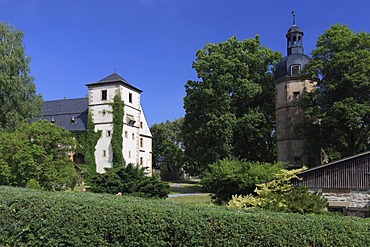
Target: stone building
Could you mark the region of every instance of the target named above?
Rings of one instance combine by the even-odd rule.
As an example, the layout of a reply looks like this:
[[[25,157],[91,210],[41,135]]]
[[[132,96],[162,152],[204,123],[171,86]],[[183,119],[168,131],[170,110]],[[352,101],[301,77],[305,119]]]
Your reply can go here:
[[[95,158],[97,167],[96,171],[100,173],[104,172],[104,169],[112,167],[112,151],[111,142],[113,130],[113,118],[110,104],[115,96],[118,92],[125,104],[124,108],[123,131],[123,156],[127,164],[131,163],[146,167],[149,173],[152,174],[152,136],[141,105],[141,90],[132,85],[116,73],[113,73],[105,78],[96,82],[87,84],[88,90],[88,96],[84,98],[55,100],[51,101],[45,101],[43,105],[43,115],[31,121],[36,121],[40,119],[44,119],[60,126],[72,132],[82,132],[86,131],[88,110],[92,113],[93,120],[96,131],[101,130],[102,134],[96,145]],[[73,158],[75,162],[83,162],[83,156],[75,153]]]
[[[287,56],[284,57],[276,67],[275,76],[275,86],[276,100],[275,104],[276,122],[277,160],[292,164],[299,166],[306,165],[307,159],[305,156],[303,147],[304,145],[304,140],[297,135],[294,130],[294,125],[302,119],[302,115],[297,106],[297,102],[303,92],[310,91],[315,88],[315,83],[307,80],[300,80],[299,73],[310,60],[310,57],[304,54],[303,43],[303,30],[295,24],[295,20],[293,18],[293,26],[288,30],[286,35],[287,43]]]

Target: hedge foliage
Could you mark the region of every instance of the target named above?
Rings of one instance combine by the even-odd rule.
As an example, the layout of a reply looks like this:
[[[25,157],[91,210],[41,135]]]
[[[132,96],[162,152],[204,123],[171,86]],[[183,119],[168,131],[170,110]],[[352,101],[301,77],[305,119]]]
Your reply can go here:
[[[244,211],[215,206],[194,206],[165,201],[124,196],[120,197],[104,194],[56,192],[48,192],[28,189],[5,187],[0,187],[0,246],[370,246],[370,221],[366,219],[321,215],[302,215],[270,212],[261,210]]]

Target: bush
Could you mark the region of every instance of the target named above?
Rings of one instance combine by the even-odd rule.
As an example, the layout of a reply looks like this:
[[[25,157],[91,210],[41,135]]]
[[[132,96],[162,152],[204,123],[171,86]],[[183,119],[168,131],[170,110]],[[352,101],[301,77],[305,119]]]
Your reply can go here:
[[[31,189],[42,189],[42,188],[37,180],[33,179],[30,179],[29,182],[28,187]]]
[[[116,194],[120,192],[126,194],[130,194],[142,197],[147,197],[166,198],[169,193],[169,187],[166,183],[162,182],[156,177],[150,177],[146,176],[144,168],[129,164],[124,167],[112,168],[108,168],[105,173],[101,174],[97,174],[90,180],[91,186],[89,189],[93,192],[98,193],[105,193]]]
[[[370,240],[368,236],[370,225],[369,219],[354,218],[322,215],[304,215],[281,213],[275,213],[262,210],[244,211],[213,206],[203,206],[185,205],[167,201],[125,196],[119,197],[105,194],[53,192],[9,187],[0,187],[0,246],[178,246],[308,246],[370,246]]]
[[[229,202],[229,207],[236,208],[242,208],[244,209],[252,207],[258,207],[269,210],[297,213],[321,213],[327,206],[327,199],[323,197],[321,193],[317,192],[310,193],[307,187],[296,186],[292,185],[291,180],[298,177],[296,176],[307,167],[302,168],[289,171],[282,169],[275,179],[269,182],[257,185],[256,192],[257,196],[249,195],[245,196],[239,195],[240,196],[235,195]]]
[[[214,193],[213,198],[217,204],[228,202],[232,197],[232,195],[247,195],[255,192],[254,191],[257,183],[262,183],[274,179],[276,174],[282,169],[282,163],[276,163],[274,164],[258,162],[241,161],[234,159],[227,159],[219,161],[214,164],[210,165],[208,171],[205,172],[201,182],[206,191]]]

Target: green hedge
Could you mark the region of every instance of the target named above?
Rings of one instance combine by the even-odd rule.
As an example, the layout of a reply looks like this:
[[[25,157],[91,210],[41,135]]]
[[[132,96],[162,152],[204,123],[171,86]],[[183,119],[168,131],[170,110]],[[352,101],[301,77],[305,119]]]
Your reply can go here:
[[[274,213],[260,210],[256,211],[244,211],[215,206],[199,206],[185,205],[158,199],[147,199],[124,196],[120,197],[104,194],[56,192],[47,192],[28,189],[5,187],[0,187],[0,246],[178,246],[370,246],[370,221],[366,219],[321,215],[305,215]]]

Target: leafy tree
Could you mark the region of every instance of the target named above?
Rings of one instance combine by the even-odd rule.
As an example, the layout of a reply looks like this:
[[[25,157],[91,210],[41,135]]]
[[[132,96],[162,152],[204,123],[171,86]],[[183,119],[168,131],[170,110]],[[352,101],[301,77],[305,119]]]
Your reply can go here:
[[[207,44],[202,50],[198,50],[196,54],[196,61],[192,64],[200,79],[198,82],[189,80],[186,85],[186,95],[184,99],[185,116],[184,123],[184,141],[187,158],[195,173],[199,173],[206,169],[208,164],[214,163],[218,160],[234,156],[241,159],[268,161],[273,161],[275,157],[274,122],[274,90],[272,66],[281,59],[281,54],[270,50],[266,47],[261,46],[260,38],[257,36],[240,42],[233,36],[228,41],[217,44]]]
[[[256,184],[266,182],[274,179],[276,174],[283,168],[281,163],[272,164],[268,163],[256,162],[241,161],[234,159],[224,159],[226,160],[221,160],[209,166],[209,170],[205,172],[201,182],[206,191],[213,193],[213,198],[217,204],[227,203],[232,197],[232,195],[247,195],[253,193],[256,187]]]
[[[40,95],[36,95],[36,88],[33,82],[33,77],[29,76],[30,70],[29,64],[31,59],[25,55],[25,51],[23,43],[22,44],[24,34],[20,31],[9,25],[0,22],[0,131],[14,131],[19,126],[30,118],[40,113],[42,103],[42,99]]]
[[[234,195],[228,203],[229,207],[247,209],[253,207],[258,207],[274,211],[279,211],[297,213],[320,213],[327,205],[327,199],[322,197],[322,194],[318,192],[311,193],[307,187],[295,186],[291,183],[292,179],[299,179],[297,174],[308,168],[304,167],[299,169],[289,170],[282,169],[275,179],[269,182],[258,184],[255,190],[256,196],[250,194],[245,196],[241,195]]]
[[[0,165],[6,168],[5,173],[6,180],[8,181],[7,185],[18,186],[24,187],[29,186],[30,180],[34,185],[36,181],[44,190],[62,190],[68,187],[73,188],[76,182],[76,172],[73,163],[68,157],[68,153],[74,145],[74,141],[71,136],[70,132],[47,121],[43,120],[30,124],[26,124],[13,133],[1,134],[6,135],[6,139],[0,138]],[[0,176],[4,176],[4,171],[1,171]]]
[[[143,197],[167,198],[169,191],[168,185],[165,183],[160,181],[155,177],[148,177],[145,172],[145,168],[133,165],[131,163],[124,167],[112,168],[107,168],[105,173],[101,174],[96,174],[93,178],[91,182],[91,188],[89,188],[92,192],[99,193],[109,193],[116,194],[120,192],[124,194],[128,194]]]
[[[164,123],[157,124],[153,124],[150,128],[153,138],[153,160],[156,162],[161,161],[161,164],[159,168],[163,171],[173,172],[174,173],[179,174],[182,167],[184,167],[184,150],[182,138],[182,130],[183,118],[181,118],[173,121],[174,122],[167,121]]]
[[[121,97],[119,93],[118,93],[114,96],[112,104],[111,102],[111,104],[113,115],[113,131],[111,143],[112,145],[112,155],[113,167],[118,167],[123,166],[125,165],[125,161],[123,157],[123,139],[122,135],[123,129],[124,103],[121,99]]]
[[[305,94],[301,100],[300,106],[304,111],[304,121],[297,128],[300,134],[306,138],[306,149],[311,158],[311,162],[315,164],[319,163],[318,159],[321,147],[325,150],[330,159],[334,159],[351,155],[368,150],[370,138],[370,34],[363,32],[355,33],[346,26],[334,25],[318,38],[317,47],[312,53],[312,59],[306,68],[304,77],[318,82],[316,91]]]

